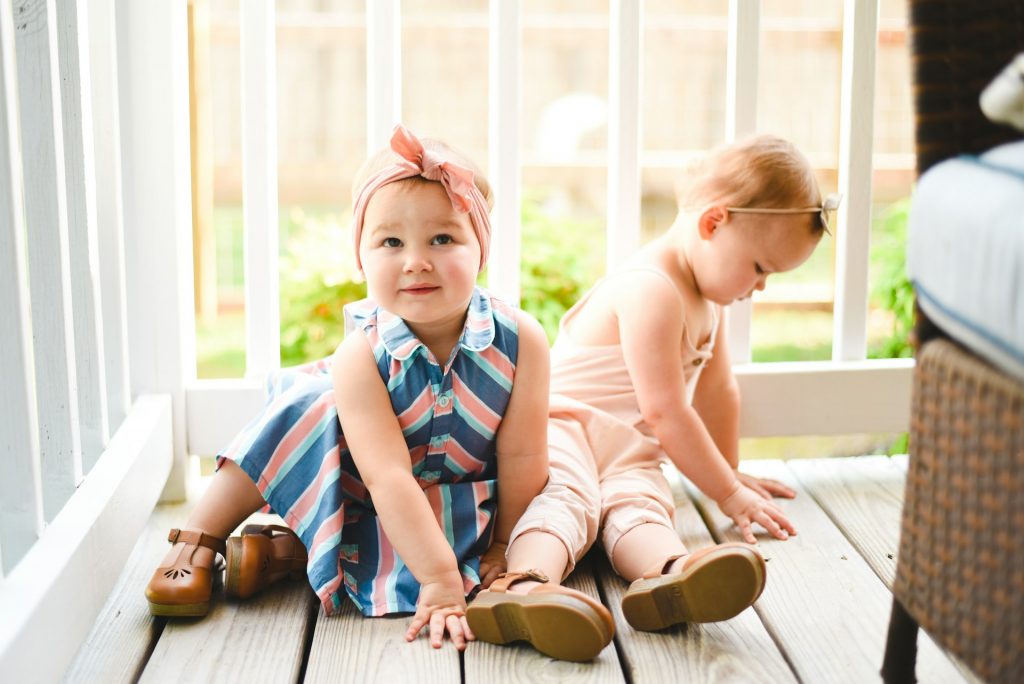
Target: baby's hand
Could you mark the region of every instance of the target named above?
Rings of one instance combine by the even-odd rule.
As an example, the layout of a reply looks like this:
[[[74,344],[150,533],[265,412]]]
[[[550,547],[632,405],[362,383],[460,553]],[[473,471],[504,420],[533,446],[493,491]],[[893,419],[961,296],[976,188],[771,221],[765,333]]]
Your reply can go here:
[[[770,499],[774,497],[789,498],[795,498],[796,492],[784,484],[775,480],[764,478],[760,478],[738,471],[734,471],[739,481],[743,484],[752,489],[766,499]]]
[[[756,544],[756,540],[752,531],[752,523],[757,522],[776,538],[784,540],[796,533],[795,529],[778,506],[772,501],[764,498],[752,489],[738,480],[736,486],[730,496],[717,503],[722,512],[732,518],[739,528],[746,543]]]
[[[406,635],[406,640],[412,642],[423,628],[428,625],[431,645],[435,648],[441,648],[445,632],[459,651],[465,650],[467,641],[476,639],[465,618],[466,605],[461,575],[457,571],[453,576],[440,581],[423,583],[421,587],[416,611]]]
[[[481,584],[481,588],[486,589],[502,573],[507,569],[506,555],[507,544],[495,541],[491,545],[481,558],[480,562],[479,573]]]

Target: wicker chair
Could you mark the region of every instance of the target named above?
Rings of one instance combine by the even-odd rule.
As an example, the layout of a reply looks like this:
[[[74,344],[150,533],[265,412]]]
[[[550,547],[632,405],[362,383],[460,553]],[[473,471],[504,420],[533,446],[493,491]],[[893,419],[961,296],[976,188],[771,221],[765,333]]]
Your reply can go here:
[[[1024,383],[1013,380],[950,339],[918,310],[909,463],[891,621],[882,675],[886,682],[913,682],[918,626],[987,682],[1024,682],[1024,463]],[[1021,139],[1020,132],[987,121],[977,105],[981,90],[1024,46],[1024,3],[1018,0],[910,0],[918,173],[956,154],[981,152],[1001,143]]]

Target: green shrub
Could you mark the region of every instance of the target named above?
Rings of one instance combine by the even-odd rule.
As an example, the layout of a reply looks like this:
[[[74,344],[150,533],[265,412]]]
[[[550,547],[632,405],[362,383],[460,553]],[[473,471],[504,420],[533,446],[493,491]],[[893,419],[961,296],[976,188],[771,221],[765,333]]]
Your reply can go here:
[[[314,217],[297,209],[289,213],[286,246],[280,257],[281,364],[285,367],[324,357],[332,353],[344,336],[343,306],[366,297],[366,286],[359,278],[351,248],[348,227],[342,227],[332,213]]]
[[[907,358],[913,355],[910,338],[913,322],[914,292],[906,274],[905,257],[910,199],[906,198],[890,206],[881,219],[875,233],[869,262],[878,270],[872,286],[871,301],[876,307],[892,312],[894,318],[892,334],[871,347],[868,354],[872,358]]]
[[[542,324],[551,343],[555,338],[560,318],[603,273],[605,236],[598,222],[545,215],[541,200],[527,197],[522,204],[521,306]]]

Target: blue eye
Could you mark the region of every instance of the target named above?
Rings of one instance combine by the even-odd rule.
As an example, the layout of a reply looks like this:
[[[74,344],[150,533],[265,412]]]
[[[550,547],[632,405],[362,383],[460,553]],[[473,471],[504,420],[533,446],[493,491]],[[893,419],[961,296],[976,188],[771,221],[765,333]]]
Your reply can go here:
[[[450,244],[454,242],[453,236],[446,234],[439,234],[432,239],[431,244],[434,245],[443,245]]]
[[[397,238],[392,237],[388,237],[381,242],[382,246],[392,248],[402,247],[402,242]]]

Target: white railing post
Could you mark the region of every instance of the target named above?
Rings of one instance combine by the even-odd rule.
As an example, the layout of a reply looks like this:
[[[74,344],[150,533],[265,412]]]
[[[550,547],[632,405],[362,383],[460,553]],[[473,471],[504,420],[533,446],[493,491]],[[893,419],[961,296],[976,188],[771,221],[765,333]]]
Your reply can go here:
[[[69,256],[79,419],[80,423],[83,473],[88,473],[100,456],[109,439],[105,382],[104,351],[100,305],[96,196],[89,59],[89,25],[84,0],[57,0],[57,13],[61,85],[61,110],[63,126],[64,162],[67,199]]]
[[[187,29],[187,6],[185,2],[118,3],[118,53],[121,106],[127,315],[132,396],[150,392],[171,394],[173,402],[173,464],[163,496],[164,500],[179,500],[185,497],[186,455],[185,384],[195,378],[195,328],[193,295]]]
[[[399,0],[375,0],[366,3],[367,29],[367,137],[368,153],[372,154],[387,144],[390,139],[392,130],[402,117],[401,96],[401,28]]]
[[[108,422],[108,434],[112,436],[128,414],[131,398],[128,374],[124,247],[122,205],[121,151],[116,29],[114,0],[89,0],[90,60],[90,80],[92,99],[96,200],[96,219],[102,318]]]
[[[726,135],[729,142],[755,132],[757,128],[757,98],[760,22],[760,0],[729,0],[729,24],[727,58],[726,111]],[[752,312],[751,299],[731,304],[728,313],[728,338],[730,355],[734,364],[742,364],[751,362],[751,328]]]
[[[521,230],[520,105],[521,80],[520,47],[520,0],[490,0],[489,87],[489,146],[490,170],[489,177],[495,196],[495,205],[492,214],[494,228],[490,264],[488,272],[488,287],[497,294],[513,304],[519,304],[521,292]]]
[[[244,233],[246,305],[246,376],[263,378],[267,373],[280,367],[280,311],[278,273],[278,225],[276,53],[274,0],[248,0],[240,4],[241,71],[242,93],[243,218]]]
[[[6,320],[0,329],[0,431],[0,577],[9,572],[34,543],[42,529],[42,506],[37,415],[34,385],[35,379],[31,341],[25,227],[15,68],[14,27],[10,3],[3,1],[0,5],[0,311],[6,312]]]
[[[609,70],[608,173],[607,245],[606,260],[608,270],[623,262],[639,248],[641,211],[640,194],[640,120],[642,33],[642,0],[610,0]]]
[[[878,3],[874,0],[845,0],[844,12],[840,137],[839,188],[845,197],[839,212],[836,233],[836,280],[833,343],[833,361],[861,360],[866,357],[869,243],[870,245],[875,62],[877,39]]]
[[[39,426],[44,518],[49,521],[59,512],[80,481],[82,472],[77,399],[70,279],[63,143],[57,50],[57,26],[54,0],[17,0],[14,9],[24,184],[26,225],[30,227],[28,235],[29,278],[34,346],[36,395]]]

